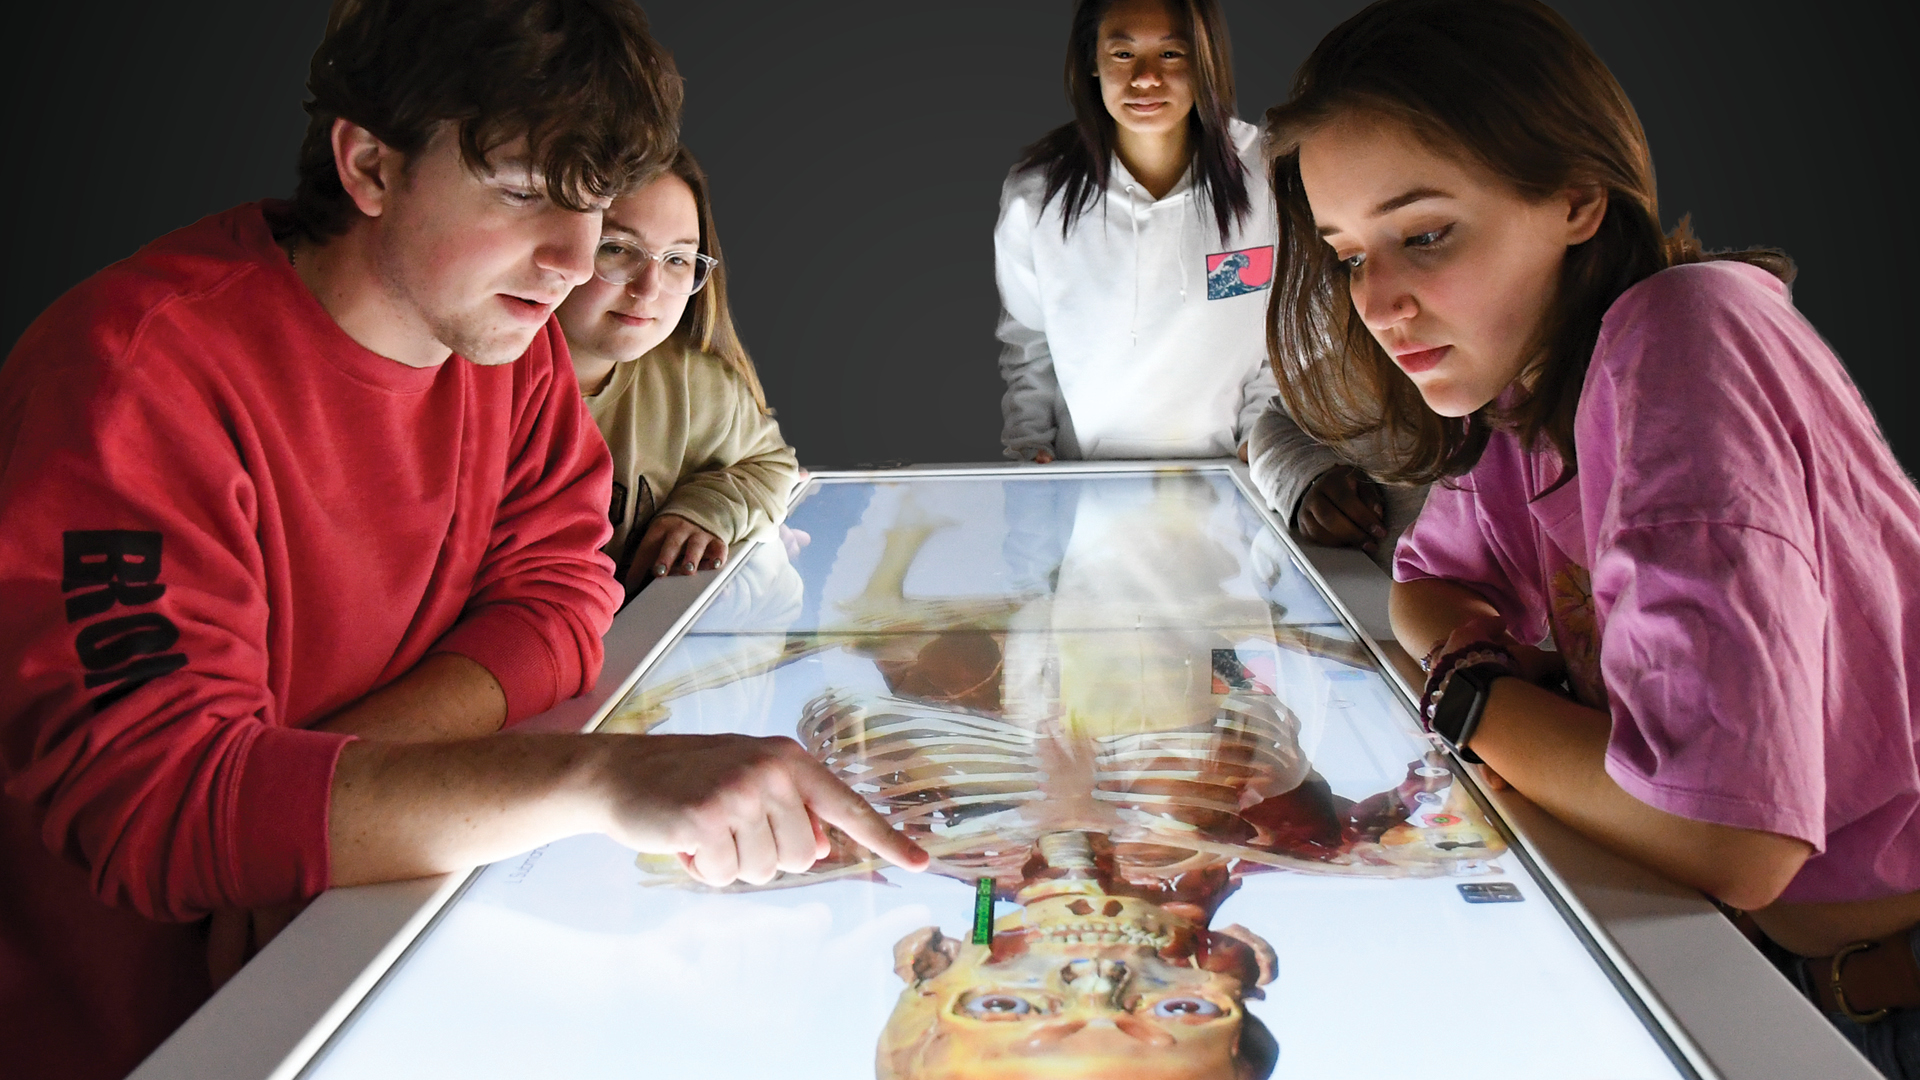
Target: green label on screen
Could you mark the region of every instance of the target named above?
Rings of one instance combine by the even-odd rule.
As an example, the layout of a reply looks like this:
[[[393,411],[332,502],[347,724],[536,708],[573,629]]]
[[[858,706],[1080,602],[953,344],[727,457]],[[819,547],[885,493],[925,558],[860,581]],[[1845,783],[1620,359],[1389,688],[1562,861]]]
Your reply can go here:
[[[994,883],[992,877],[982,877],[977,880],[972,940],[975,945],[991,945],[993,927],[993,889]]]

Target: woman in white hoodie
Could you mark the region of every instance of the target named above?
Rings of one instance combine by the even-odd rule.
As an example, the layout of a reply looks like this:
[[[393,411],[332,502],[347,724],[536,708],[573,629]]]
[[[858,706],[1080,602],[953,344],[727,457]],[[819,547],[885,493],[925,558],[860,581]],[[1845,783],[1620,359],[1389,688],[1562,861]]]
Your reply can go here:
[[[1070,31],[1065,81],[1076,117],[1029,147],[1004,184],[996,233],[996,277],[1002,302],[1003,443],[1008,457],[1041,462],[1080,458],[1246,458],[1259,419],[1261,444],[1286,450],[1261,454],[1259,480],[1288,519],[1307,527],[1324,518],[1355,523],[1340,539],[1371,548],[1383,533],[1381,492],[1274,412],[1275,383],[1267,366],[1264,314],[1273,274],[1275,219],[1258,129],[1233,117],[1234,90],[1224,21],[1215,0],[1080,0]]]
[[[1011,457],[1045,461],[1060,458],[1218,457],[1236,453],[1275,386],[1265,366],[1262,313],[1271,277],[1275,219],[1261,175],[1258,129],[1231,117],[1232,90],[1218,8],[1211,0],[1170,5],[1162,0],[1081,0],[1070,32],[1067,82],[1077,118],[1034,143],[1006,180],[996,234],[996,275],[1002,301],[1003,441]]]

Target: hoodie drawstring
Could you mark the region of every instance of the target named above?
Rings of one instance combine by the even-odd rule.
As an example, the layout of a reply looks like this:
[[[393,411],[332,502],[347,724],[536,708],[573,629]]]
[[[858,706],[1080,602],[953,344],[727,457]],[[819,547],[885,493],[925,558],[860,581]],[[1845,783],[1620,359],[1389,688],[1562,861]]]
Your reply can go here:
[[[1133,297],[1130,330],[1131,343],[1137,345],[1138,314],[1140,301],[1140,248],[1138,210],[1133,199],[1137,187],[1129,182],[1124,189],[1128,197],[1128,214],[1132,226],[1133,242],[1132,246],[1133,262]]]
[[[1133,243],[1133,299],[1130,323],[1130,339],[1137,346],[1141,287],[1140,282],[1141,255],[1139,221],[1140,210],[1135,201],[1137,185],[1130,183],[1123,185],[1128,199],[1128,214],[1132,229]],[[1181,302],[1185,304],[1188,298],[1188,269],[1183,263],[1186,252],[1185,245],[1186,212],[1178,213],[1178,230],[1175,254]],[[1190,188],[1181,195],[1188,201],[1188,211],[1198,213],[1198,202]],[[1146,209],[1151,210],[1151,201]]]
[[[1178,214],[1178,241],[1176,251],[1176,259],[1182,304],[1186,303],[1187,295],[1189,270],[1184,264],[1185,253],[1185,230],[1187,213]],[[1197,209],[1197,201],[1193,199],[1192,190],[1190,187],[1185,196],[1189,203],[1189,210]]]

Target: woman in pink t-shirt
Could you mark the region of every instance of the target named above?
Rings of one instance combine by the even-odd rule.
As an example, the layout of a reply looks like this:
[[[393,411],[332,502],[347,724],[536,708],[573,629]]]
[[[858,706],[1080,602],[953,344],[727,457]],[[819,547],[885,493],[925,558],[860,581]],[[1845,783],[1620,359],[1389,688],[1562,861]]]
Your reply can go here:
[[[1618,83],[1568,24],[1533,0],[1385,0],[1332,31],[1298,74],[1292,100],[1268,112],[1282,267],[1271,307],[1276,375],[1286,407],[1311,436],[1332,442],[1371,436],[1398,455],[1386,479],[1440,483],[1397,554],[1392,611],[1396,636],[1431,671],[1423,713],[1438,735],[1570,825],[1621,853],[1745,911],[1793,961],[1782,963],[1889,1075],[1904,1075],[1896,1043],[1919,1043],[1920,970],[1908,933],[1920,920],[1920,781],[1914,689],[1920,678],[1920,500],[1842,366],[1787,296],[1792,264],[1776,252],[1705,255],[1685,227],[1663,235],[1645,134]],[[1376,418],[1337,407],[1355,399],[1386,403]]]

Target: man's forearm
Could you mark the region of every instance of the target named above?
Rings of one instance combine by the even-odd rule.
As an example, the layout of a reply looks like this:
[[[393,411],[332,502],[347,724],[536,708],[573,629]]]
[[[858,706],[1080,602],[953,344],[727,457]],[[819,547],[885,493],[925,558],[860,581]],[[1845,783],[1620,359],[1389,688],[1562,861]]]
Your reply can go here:
[[[344,748],[335,770],[329,815],[331,884],[350,885],[410,878],[462,869],[513,855],[559,838],[606,829],[604,802],[593,796],[593,773],[606,736],[501,735],[459,741],[390,743],[360,740]]]
[[[344,748],[336,766],[329,810],[331,882],[339,886],[408,878],[492,862],[563,837],[596,831],[640,852],[683,854],[696,879],[717,886],[737,879],[763,884],[780,871],[802,872],[828,851],[828,825],[898,865],[922,869],[928,857],[792,739],[723,735],[527,735],[508,733],[453,742],[389,743],[359,740]]]
[[[316,729],[385,742],[432,742],[470,738],[497,732],[506,718],[506,698],[499,684],[485,668],[467,657],[450,653],[430,654],[399,679],[328,717]]]

